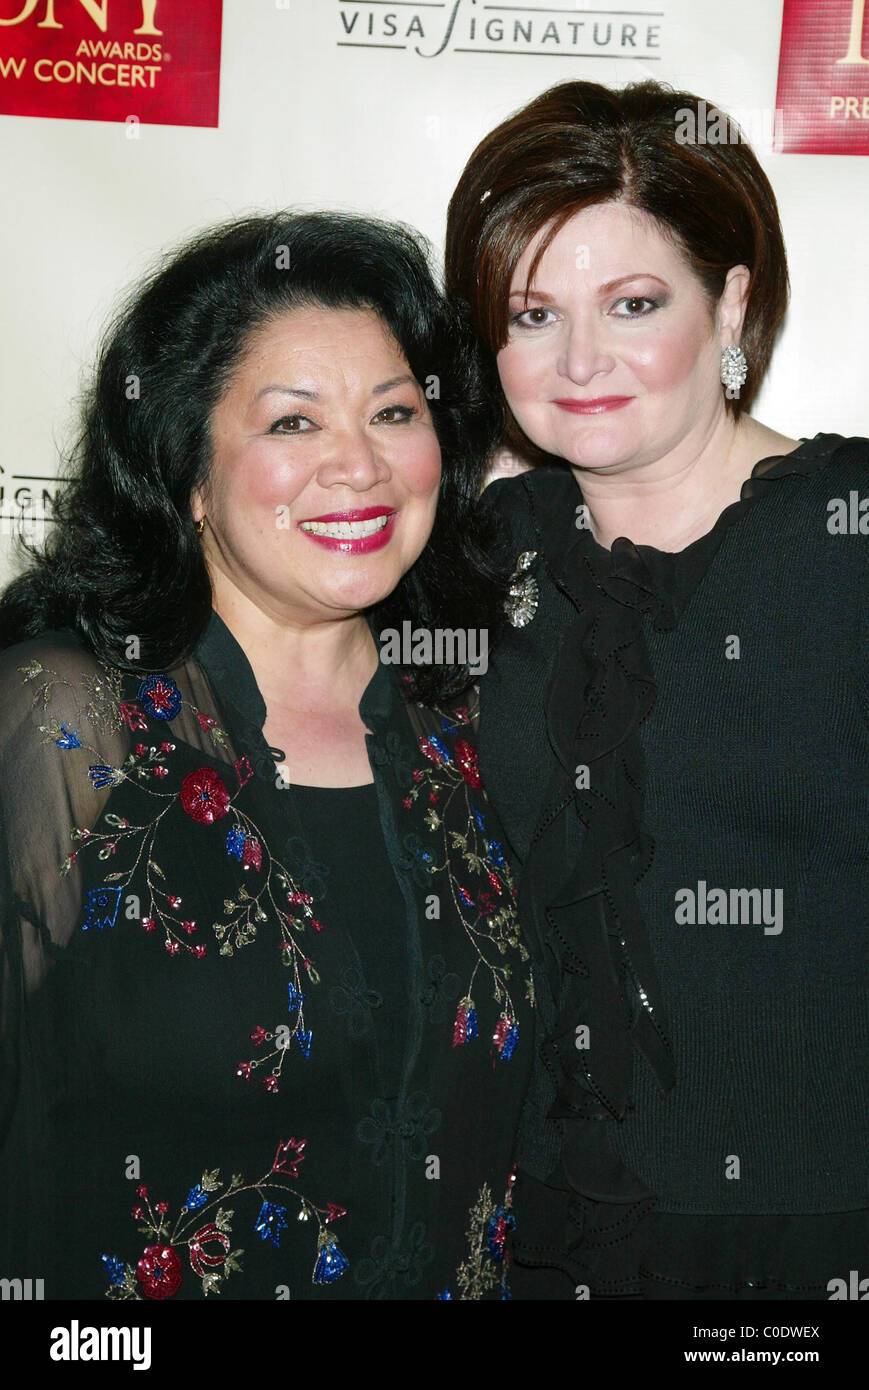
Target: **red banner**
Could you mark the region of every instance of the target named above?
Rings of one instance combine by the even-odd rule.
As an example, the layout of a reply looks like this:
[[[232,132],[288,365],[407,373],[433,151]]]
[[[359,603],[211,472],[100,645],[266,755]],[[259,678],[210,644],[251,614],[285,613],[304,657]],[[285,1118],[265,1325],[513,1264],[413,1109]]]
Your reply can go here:
[[[0,114],[190,126],[218,126],[218,116],[222,0],[78,0],[0,0]]]
[[[777,100],[779,115],[775,148],[781,152],[869,154],[869,0],[784,0]]]

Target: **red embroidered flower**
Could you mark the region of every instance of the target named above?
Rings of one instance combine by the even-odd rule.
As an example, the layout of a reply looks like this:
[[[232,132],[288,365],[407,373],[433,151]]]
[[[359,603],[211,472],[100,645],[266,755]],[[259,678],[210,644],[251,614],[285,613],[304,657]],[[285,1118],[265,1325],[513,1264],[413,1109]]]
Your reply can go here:
[[[458,739],[455,744],[455,756],[466,782],[475,789],[479,789],[482,785],[478,767],[477,750],[464,739]]]
[[[245,840],[242,855],[242,865],[244,869],[248,869],[252,867],[258,871],[262,868],[262,848],[259,840],[252,836],[248,835]]]
[[[146,1248],[137,1266],[137,1277],[145,1297],[158,1300],[174,1296],[180,1286],[182,1279],[182,1265],[176,1252],[170,1245],[160,1246],[154,1245]]]
[[[291,1136],[286,1142],[279,1142],[272,1166],[272,1172],[284,1172],[294,1178],[298,1176],[298,1167],[305,1159],[306,1140],[299,1140]]]
[[[208,1269],[221,1268],[230,1249],[230,1240],[213,1222],[198,1229],[189,1243],[191,1267],[198,1276],[203,1277]],[[218,1249],[205,1249],[208,1245],[221,1247]]]
[[[131,731],[147,730],[147,723],[143,716],[141,711],[135,702],[119,702],[119,711],[126,724]]]
[[[227,814],[230,803],[229,794],[221,778],[211,768],[203,767],[187,774],[183,779],[179,795],[183,809],[197,823],[210,824],[222,818]]]

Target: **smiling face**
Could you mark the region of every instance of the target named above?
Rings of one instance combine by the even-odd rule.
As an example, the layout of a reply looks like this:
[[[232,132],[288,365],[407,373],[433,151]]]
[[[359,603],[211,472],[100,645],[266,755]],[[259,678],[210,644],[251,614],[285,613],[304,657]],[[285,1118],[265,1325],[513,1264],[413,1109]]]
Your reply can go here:
[[[532,240],[517,264],[511,284],[509,340],[497,355],[498,368],[506,399],[518,424],[534,444],[578,467],[619,471],[651,463],[708,436],[724,414],[724,399],[719,377],[720,349],[738,341],[749,274],[743,266],[730,270],[722,299],[712,304],[686,260],[647,214],[621,203],[605,203],[584,209],[563,226],[542,257],[526,303],[524,295],[528,270],[543,233]]]
[[[440,479],[440,449],[423,391],[413,377],[400,348],[375,312],[364,310],[335,310],[317,306],[294,309],[275,318],[253,335],[211,419],[213,458],[208,482],[192,499],[193,518],[207,517],[203,543],[213,582],[231,585],[278,620],[305,623],[356,614],[385,598],[417,559],[432,532]]]

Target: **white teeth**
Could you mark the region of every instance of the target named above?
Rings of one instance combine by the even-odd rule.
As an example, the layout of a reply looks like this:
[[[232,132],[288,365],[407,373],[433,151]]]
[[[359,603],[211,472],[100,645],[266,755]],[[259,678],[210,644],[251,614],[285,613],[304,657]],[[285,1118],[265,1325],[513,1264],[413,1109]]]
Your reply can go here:
[[[379,517],[358,521],[347,521],[327,522],[311,521],[300,523],[300,529],[312,534],[321,535],[336,539],[348,540],[361,539],[371,536],[384,529],[390,519],[390,513]]]

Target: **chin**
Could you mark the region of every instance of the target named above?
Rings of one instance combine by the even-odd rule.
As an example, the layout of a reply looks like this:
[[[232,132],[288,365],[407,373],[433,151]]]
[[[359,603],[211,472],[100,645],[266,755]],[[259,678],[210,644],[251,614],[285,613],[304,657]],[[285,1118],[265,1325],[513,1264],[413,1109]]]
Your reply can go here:
[[[634,453],[636,444],[617,432],[603,428],[599,430],[583,431],[582,436],[559,440],[554,452],[575,466],[593,469],[619,464]]]

